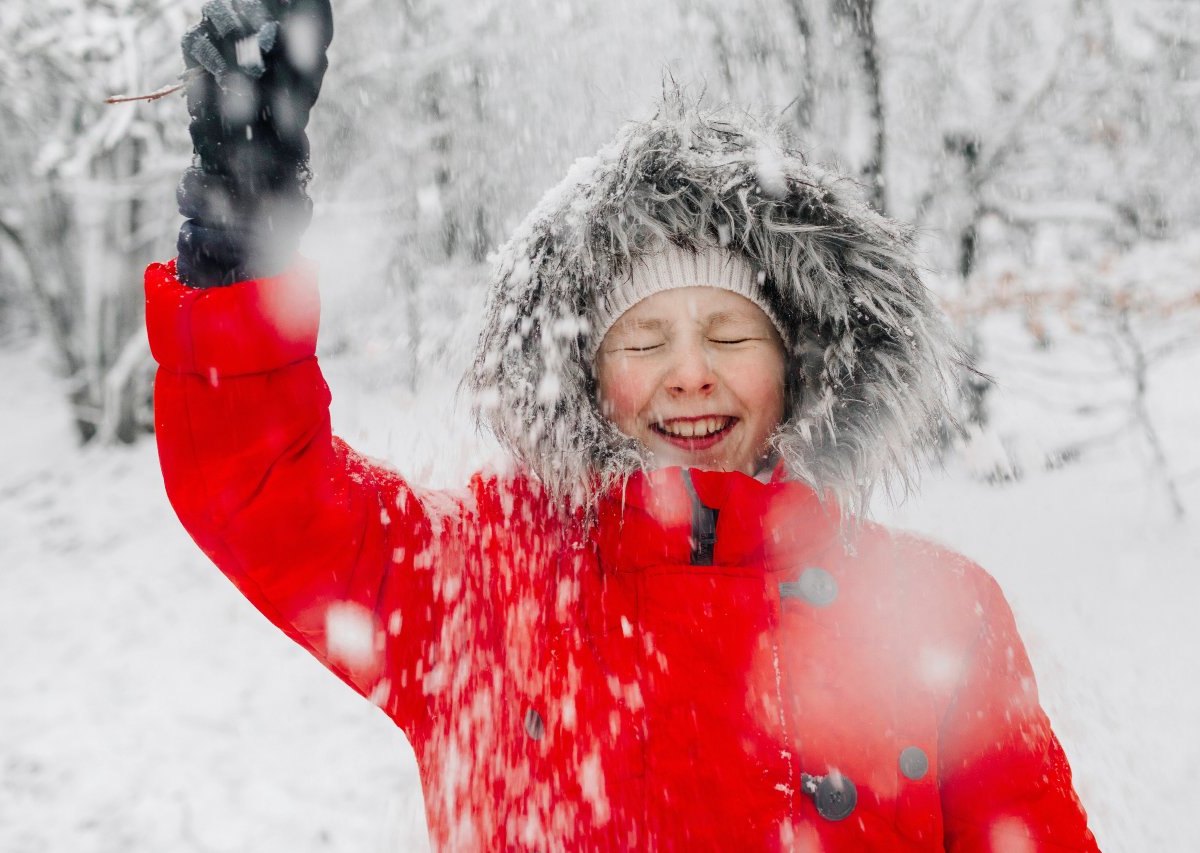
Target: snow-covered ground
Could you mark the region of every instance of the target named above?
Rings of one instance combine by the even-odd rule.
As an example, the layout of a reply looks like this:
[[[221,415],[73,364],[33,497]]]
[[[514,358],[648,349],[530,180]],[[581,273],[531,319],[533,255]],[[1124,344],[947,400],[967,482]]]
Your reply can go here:
[[[8,853],[163,853],[167,851],[408,851],[424,845],[423,814],[414,760],[403,736],[378,709],[351,693],[262,619],[194,547],[165,501],[152,440],[131,448],[75,450],[61,392],[32,353],[0,353],[0,399],[4,400],[0,469],[0,848]]]
[[[62,395],[36,347],[0,352],[0,807],[0,850],[10,853],[160,853],[164,851],[410,851],[425,843],[416,767],[404,738],[376,708],[352,694],[257,615],[192,545],[164,501],[152,441],[132,448],[77,450]],[[1200,781],[1200,535],[1200,484],[1194,476],[1183,485],[1192,516],[1175,524],[1142,470],[1133,443],[1113,444],[1074,465],[998,487],[976,482],[961,465],[927,479],[921,496],[882,517],[927,533],[973,556],[997,576],[1011,600],[1038,673],[1042,695],[1074,765],[1080,790],[1104,850],[1179,851],[1195,849],[1192,811]],[[447,382],[427,382],[421,398],[361,386],[354,364],[329,358],[339,431],[364,449],[434,481],[454,479],[476,456],[463,413],[452,413]],[[1200,462],[1195,403],[1184,393],[1200,364],[1181,362],[1158,390],[1168,449],[1180,471]]]

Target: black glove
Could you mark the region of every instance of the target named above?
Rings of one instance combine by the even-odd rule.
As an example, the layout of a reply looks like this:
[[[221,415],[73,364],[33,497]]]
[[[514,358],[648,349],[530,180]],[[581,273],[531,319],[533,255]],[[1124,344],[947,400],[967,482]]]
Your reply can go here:
[[[307,194],[309,144],[305,130],[327,66],[326,51],[334,34],[329,0],[211,0],[204,6],[201,22],[187,32],[182,41],[187,81],[187,100],[195,159],[177,188],[180,213],[187,219],[179,232],[177,272],[184,283],[196,287],[219,286],[280,273],[291,263],[311,216],[311,202]]]

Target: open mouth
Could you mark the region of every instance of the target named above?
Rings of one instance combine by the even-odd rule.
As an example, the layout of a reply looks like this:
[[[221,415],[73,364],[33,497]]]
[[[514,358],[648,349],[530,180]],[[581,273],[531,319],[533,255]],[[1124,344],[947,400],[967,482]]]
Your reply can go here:
[[[668,419],[651,424],[651,429],[659,436],[670,443],[685,450],[703,450],[713,447],[725,438],[737,422],[737,418],[730,416],[704,416],[702,417]]]

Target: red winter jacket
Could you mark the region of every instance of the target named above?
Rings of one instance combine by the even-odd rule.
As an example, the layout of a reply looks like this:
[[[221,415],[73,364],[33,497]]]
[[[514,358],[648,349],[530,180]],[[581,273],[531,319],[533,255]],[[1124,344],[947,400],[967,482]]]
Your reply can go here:
[[[423,491],[355,453],[330,433],[327,389],[314,356],[318,309],[314,277],[307,272],[204,291],[182,287],[171,264],[147,270],[147,313],[151,344],[160,366],[155,393],[157,438],[169,498],[194,539],[262,613],[358,691],[384,709],[409,736],[419,761],[433,847],[448,850],[1096,850],[1063,753],[1038,702],[1033,675],[1008,606],[993,580],[969,561],[925,542],[867,524],[847,543],[834,511],[800,483],[675,468],[633,477],[623,488],[598,498],[590,517],[563,514],[528,478],[476,476],[463,494]]]

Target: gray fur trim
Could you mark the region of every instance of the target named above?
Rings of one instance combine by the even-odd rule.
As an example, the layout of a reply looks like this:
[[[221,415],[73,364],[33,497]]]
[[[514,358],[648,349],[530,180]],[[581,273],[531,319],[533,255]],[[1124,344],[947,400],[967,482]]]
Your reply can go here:
[[[948,419],[948,380],[960,355],[913,262],[910,233],[867,207],[850,181],[813,166],[788,146],[780,129],[725,109],[706,113],[676,94],[648,121],[627,124],[599,154],[577,161],[559,185],[547,193],[496,257],[484,327],[467,383],[474,395],[477,415],[510,451],[557,495],[584,501],[593,488],[613,483],[646,464],[640,444],[620,434],[598,409],[591,366],[584,354],[593,350],[587,319],[598,296],[626,274],[632,263],[670,243],[689,248],[720,246],[742,255],[766,275],[763,292],[794,331],[789,373],[789,414],[771,441],[791,476],[834,498],[853,515],[864,512],[872,490],[880,484],[907,486],[921,456]]]

